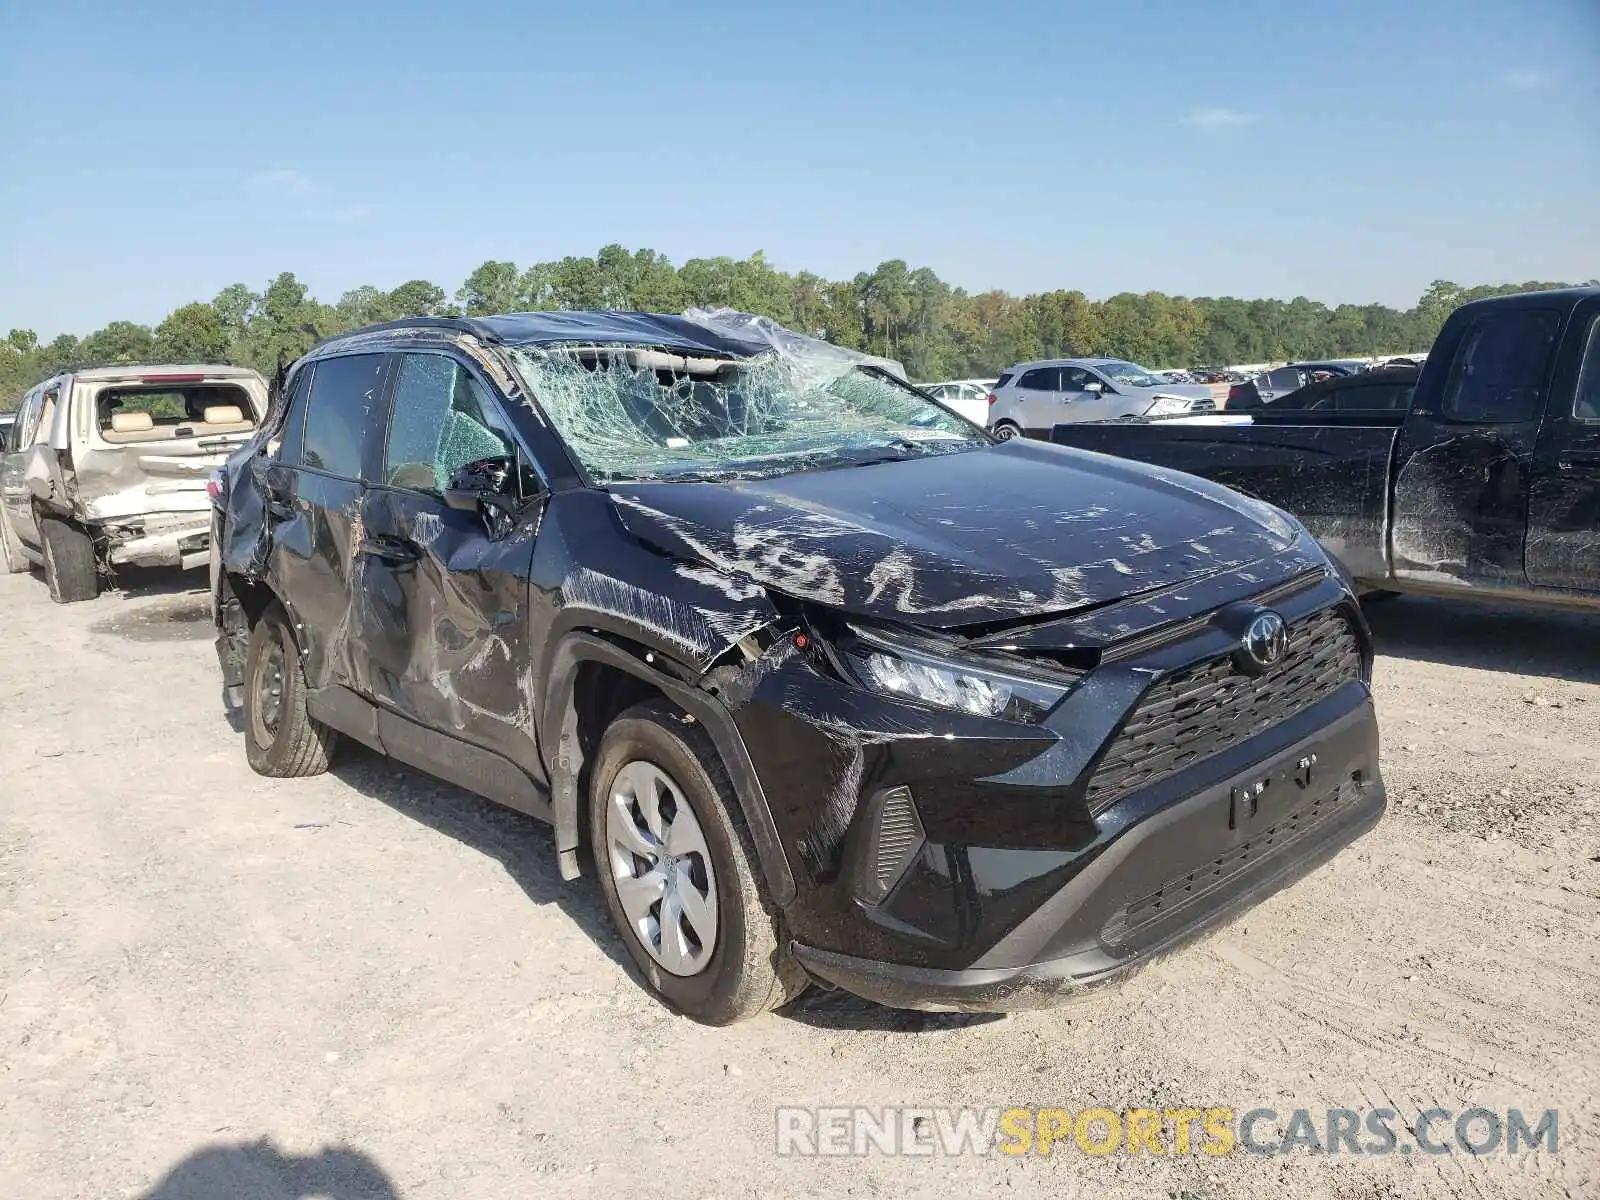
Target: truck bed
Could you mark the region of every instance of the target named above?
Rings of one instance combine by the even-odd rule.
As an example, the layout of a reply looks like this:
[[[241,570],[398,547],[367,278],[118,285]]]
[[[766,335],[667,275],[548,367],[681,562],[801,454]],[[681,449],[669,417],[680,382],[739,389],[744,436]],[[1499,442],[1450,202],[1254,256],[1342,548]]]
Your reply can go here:
[[[1054,443],[1172,468],[1214,480],[1242,493],[1273,504],[1293,514],[1358,580],[1378,586],[1391,577],[1385,546],[1389,512],[1390,465],[1404,414],[1387,415],[1318,413],[1314,424],[1299,412],[1270,415],[1254,411],[1249,420],[1133,421],[1056,425],[1050,436]]]

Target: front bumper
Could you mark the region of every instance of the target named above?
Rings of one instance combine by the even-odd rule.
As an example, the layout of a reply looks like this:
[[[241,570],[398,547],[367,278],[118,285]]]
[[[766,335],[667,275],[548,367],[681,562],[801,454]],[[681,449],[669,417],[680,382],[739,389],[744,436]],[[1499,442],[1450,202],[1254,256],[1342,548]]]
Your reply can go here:
[[[1385,790],[1377,769],[1378,750],[1375,720],[1369,701],[1315,735],[1180,802],[1134,823],[970,967],[949,969],[885,962],[794,943],[794,955],[815,980],[890,1006],[934,1010],[1006,1011],[1054,1004],[1133,973],[1151,959],[1228,920],[1305,875],[1374,826],[1385,811]]]

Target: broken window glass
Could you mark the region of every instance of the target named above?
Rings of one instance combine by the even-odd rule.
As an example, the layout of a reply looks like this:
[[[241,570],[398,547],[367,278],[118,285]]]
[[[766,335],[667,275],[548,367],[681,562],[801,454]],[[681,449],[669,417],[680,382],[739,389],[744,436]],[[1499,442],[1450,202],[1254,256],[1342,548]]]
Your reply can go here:
[[[451,359],[437,354],[412,353],[401,356],[385,453],[384,480],[391,485],[442,493],[457,470],[477,460],[508,455],[511,448],[509,440],[494,430],[489,406],[479,385],[465,368]]]
[[[677,478],[753,477],[886,457],[916,457],[960,451],[986,444],[978,428],[847,352],[791,334],[792,341],[750,358],[693,357],[642,346],[551,346],[513,350],[512,357],[532,396],[592,476],[601,481]]]

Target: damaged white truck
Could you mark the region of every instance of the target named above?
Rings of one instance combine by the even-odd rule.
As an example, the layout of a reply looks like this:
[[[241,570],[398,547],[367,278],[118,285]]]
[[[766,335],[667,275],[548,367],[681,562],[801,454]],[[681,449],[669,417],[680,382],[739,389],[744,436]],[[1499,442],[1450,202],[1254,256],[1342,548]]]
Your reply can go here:
[[[194,568],[208,563],[211,511],[206,489],[208,476],[251,437],[265,413],[267,393],[263,377],[248,368],[222,365],[128,365],[69,372],[49,378],[28,391],[4,442],[0,470],[0,555],[11,573],[41,566],[52,598],[61,604],[92,599],[115,567],[123,565]]]

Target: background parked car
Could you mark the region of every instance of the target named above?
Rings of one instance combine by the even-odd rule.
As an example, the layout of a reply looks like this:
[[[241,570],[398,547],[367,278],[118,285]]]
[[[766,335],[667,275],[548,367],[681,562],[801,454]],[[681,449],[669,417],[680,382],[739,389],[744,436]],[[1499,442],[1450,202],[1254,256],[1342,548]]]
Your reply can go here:
[[[996,380],[967,379],[940,382],[923,385],[921,390],[980,426],[986,426],[988,422],[989,397],[996,384]]]
[[[1332,378],[1342,378],[1366,369],[1366,364],[1350,360],[1338,361],[1293,363],[1261,373],[1248,381],[1231,386],[1224,406],[1231,410],[1254,408],[1271,403],[1310,384]]]
[[[266,382],[252,369],[224,365],[120,365],[59,374],[33,387],[25,396],[0,458],[0,553],[7,570],[22,571],[32,562],[42,566],[52,599],[62,603],[91,599],[98,593],[101,575],[116,565],[193,567],[206,565],[210,533],[206,476],[251,437],[266,408]]]
[[[1131,417],[1173,416],[1216,409],[1210,386],[1168,384],[1146,369],[1126,360],[1098,359],[1059,359],[1021,363],[1007,370],[997,381],[989,411],[990,428],[1001,440],[1021,434],[1048,439],[1050,429],[1058,423],[1099,421]]]

